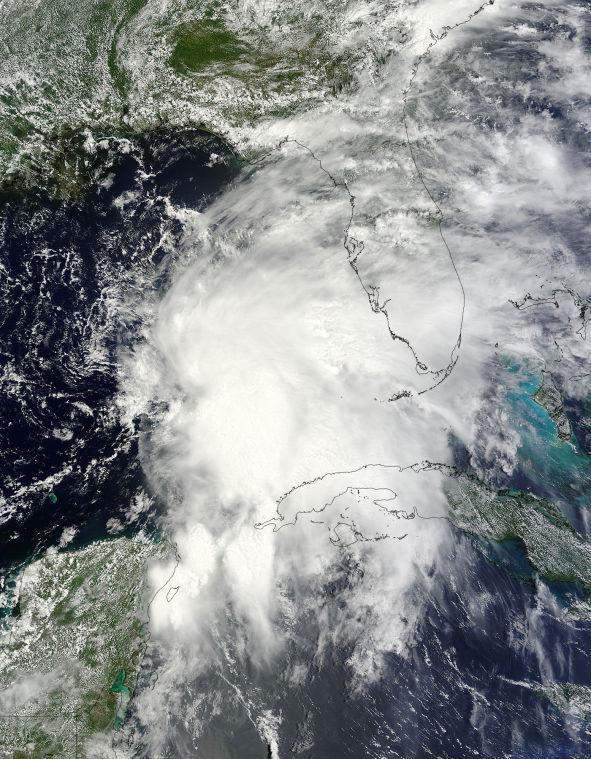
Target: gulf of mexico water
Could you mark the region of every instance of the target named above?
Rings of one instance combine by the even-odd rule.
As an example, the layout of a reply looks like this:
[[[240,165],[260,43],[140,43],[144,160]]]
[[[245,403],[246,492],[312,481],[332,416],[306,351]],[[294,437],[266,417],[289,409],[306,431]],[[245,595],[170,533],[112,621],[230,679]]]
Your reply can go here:
[[[72,134],[66,161],[84,166],[78,173],[79,186],[69,187],[63,197],[44,188],[19,189],[3,194],[0,214],[1,297],[0,336],[3,392],[0,449],[3,465],[0,515],[1,567],[6,570],[56,544],[67,527],[78,531],[73,545],[107,535],[107,521],[119,518],[125,529],[136,530],[153,515],[154,508],[130,525],[124,516],[145,483],[138,458],[137,429],[122,426],[114,400],[117,389],[117,354],[139,338],[142,301],[163,290],[174,261],[182,223],[169,208],[199,210],[237,174],[238,162],[227,143],[201,130],[161,130],[143,134]]]

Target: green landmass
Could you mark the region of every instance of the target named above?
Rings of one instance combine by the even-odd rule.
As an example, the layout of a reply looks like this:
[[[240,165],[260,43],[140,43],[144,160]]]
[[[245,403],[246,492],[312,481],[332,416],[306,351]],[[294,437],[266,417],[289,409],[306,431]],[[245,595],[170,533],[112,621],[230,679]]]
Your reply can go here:
[[[228,30],[220,19],[204,19],[198,21],[190,22],[178,27],[173,34],[174,46],[170,59],[170,63],[180,74],[189,71],[203,71],[209,66],[220,63],[229,64],[237,63],[244,56],[250,52],[249,47],[234,34]]]
[[[591,688],[586,686],[567,682],[556,682],[540,687],[537,691],[538,695],[549,700],[557,709],[566,714],[582,719],[588,719],[591,715]]]
[[[170,64],[177,73],[186,75],[192,73],[231,77],[256,88],[258,83],[265,82],[267,88],[281,91],[298,86],[298,80],[311,72],[325,81],[329,88],[336,91],[346,85],[351,79],[346,57],[330,55],[320,34],[303,35],[301,29],[293,38],[300,44],[278,45],[274,48],[270,41],[260,34],[241,37],[235,33],[219,18],[203,18],[182,25],[175,29],[173,36],[173,50],[169,60]]]
[[[451,521],[461,529],[493,541],[519,540],[524,545],[528,560],[541,576],[550,581],[579,582],[587,591],[591,591],[591,544],[573,528],[554,504],[530,494],[514,490],[494,491],[475,478],[460,474],[449,478],[447,492]]]
[[[54,549],[27,567],[19,580],[19,615],[8,618],[0,638],[0,712],[15,717],[0,719],[0,756],[18,756],[19,751],[28,756],[47,756],[49,744],[55,756],[74,757],[72,737],[76,737],[79,758],[86,756],[84,745],[93,734],[119,729],[124,721],[126,708],[132,694],[146,639],[146,600],[143,592],[146,561],[160,554],[162,547],[147,539],[138,537],[99,541],[79,550],[58,552]]]
[[[546,371],[542,371],[542,383],[533,396],[534,400],[545,409],[555,424],[559,438],[564,441],[569,440],[572,433],[570,423],[564,409],[564,404],[560,393],[556,386],[550,373]]]
[[[24,0],[12,0],[0,8],[0,48],[3,52],[0,67],[0,192],[17,186],[26,191],[50,184],[60,197],[78,189],[79,174],[85,171],[68,142],[71,133],[130,130],[139,132],[165,126],[173,128],[201,127],[230,138],[232,131],[272,116],[289,114],[323,101],[352,83],[354,71],[366,52],[336,31],[342,8],[338,3],[327,3],[322,14],[299,14],[288,6],[276,8],[270,17],[256,17],[248,9],[218,2],[194,0],[187,4],[150,4],[143,0],[81,1],[73,4],[67,0],[41,0],[32,6]]]

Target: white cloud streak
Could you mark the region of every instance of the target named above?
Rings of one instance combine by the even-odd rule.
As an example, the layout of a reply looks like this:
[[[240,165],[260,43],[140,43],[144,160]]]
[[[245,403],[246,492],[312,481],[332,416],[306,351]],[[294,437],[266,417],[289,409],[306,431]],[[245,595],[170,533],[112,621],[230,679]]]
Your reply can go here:
[[[449,535],[444,520],[406,520],[354,495],[355,488],[396,491],[396,509],[418,509],[423,515],[444,515],[445,502],[439,473],[370,470],[361,482],[352,478],[298,491],[295,512],[331,502],[332,515],[324,526],[309,523],[314,513],[277,532],[253,528],[274,515],[277,499],[294,486],[327,473],[353,470],[366,464],[410,465],[423,460],[449,461],[448,432],[510,471],[518,442],[497,412],[498,438],[477,439],[496,351],[526,355],[542,366],[547,359],[547,331],[507,301],[538,283],[541,275],[582,280],[575,254],[564,241],[540,231],[539,219],[570,213],[590,175],[538,116],[523,114],[511,128],[485,131],[470,102],[446,80],[446,62],[466,31],[450,35],[423,65],[414,94],[424,92],[413,111],[410,134],[433,191],[446,190],[441,202],[448,221],[445,228],[466,291],[467,305],[460,361],[450,378],[433,392],[417,396],[427,385],[405,343],[392,340],[382,313],[373,313],[342,245],[350,211],[348,192],[333,185],[309,152],[292,142],[275,151],[187,225],[185,244],[190,261],[163,299],[145,344],[123,366],[122,404],[137,411],[146,400],[164,402],[145,460],[146,470],[170,504],[171,525],[181,558],[172,599],[161,593],[151,609],[155,640],[171,652],[156,690],[158,698],[209,667],[227,669],[247,660],[264,669],[281,651],[301,611],[302,586],[319,590],[342,550],[329,541],[356,532],[337,528],[343,508],[368,538],[393,530],[403,540],[358,541],[347,550],[364,565],[364,578],[344,595],[345,607],[338,624],[328,624],[317,610],[322,642],[354,642],[351,667],[360,679],[378,677],[382,651],[403,651],[422,608],[414,588],[426,579]],[[457,336],[461,303],[458,280],[431,216],[433,208],[411,164],[402,126],[402,91],[409,78],[409,64],[431,41],[430,32],[466,17],[478,3],[424,3],[404,12],[415,30],[412,45],[384,65],[379,77],[338,103],[252,130],[251,143],[272,146],[287,133],[311,148],[340,183],[346,182],[357,203],[350,233],[366,245],[358,267],[364,280],[378,283],[394,332],[405,336],[430,368],[445,366]],[[546,42],[538,49],[552,59],[570,65],[567,97],[580,91],[582,64],[574,46],[567,56],[559,43]],[[479,33],[509,26],[516,7],[499,2],[475,21]],[[162,584],[173,565],[157,565],[151,571],[155,588]],[[563,343],[575,358],[585,351],[562,330]],[[394,404],[383,401],[399,389],[412,395]],[[155,706],[148,693],[141,704],[147,715]],[[480,78],[492,76],[486,57]],[[445,129],[435,119],[445,110]],[[472,65],[469,49],[463,50],[466,65]],[[525,36],[521,26],[514,24],[515,36]]]

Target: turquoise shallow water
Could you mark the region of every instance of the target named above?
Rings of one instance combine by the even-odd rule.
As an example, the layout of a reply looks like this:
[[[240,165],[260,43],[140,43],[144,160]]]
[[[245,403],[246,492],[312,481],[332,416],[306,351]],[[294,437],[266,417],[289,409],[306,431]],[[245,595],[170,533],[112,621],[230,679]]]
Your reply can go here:
[[[10,47],[4,83],[0,82],[0,167],[12,166],[15,188],[51,188],[54,207],[67,206],[60,217],[51,210],[29,230],[28,212],[20,214],[14,236],[15,272],[28,248],[33,274],[25,270],[23,303],[51,284],[48,325],[55,324],[55,301],[84,324],[104,280],[146,293],[167,287],[158,269],[172,251],[160,247],[163,225],[171,222],[159,197],[179,199],[198,188],[191,165],[165,160],[156,189],[153,164],[140,184],[106,170],[92,207],[78,212],[90,179],[69,156],[71,130],[98,138],[130,130],[135,136],[200,125],[257,149],[251,126],[259,120],[258,136],[300,132],[285,119],[317,102],[329,113],[328,90],[339,79],[342,53],[349,69],[368,41],[368,54],[360,65],[362,88],[369,78],[384,89],[356,92],[324,120],[321,112],[306,116],[306,137],[316,125],[314,150],[329,165],[341,149],[352,180],[375,163],[397,183],[405,151],[393,128],[400,116],[394,105],[401,80],[394,72],[399,52],[410,55],[414,38],[430,40],[429,26],[412,29],[406,11],[455,5],[444,2],[364,4],[266,4],[253,10],[251,4],[147,3],[141,0],[88,1],[42,0],[32,8],[20,0],[9,0],[0,14],[0,42]],[[322,588],[318,614],[307,612],[307,589],[300,586],[294,604],[298,621],[285,634],[287,651],[268,668],[252,666],[242,654],[250,633],[220,595],[219,649],[241,656],[220,658],[202,678],[191,673],[179,648],[149,650],[137,689],[134,672],[120,670],[112,686],[118,705],[115,722],[134,757],[179,756],[253,758],[274,755],[259,733],[258,719],[269,711],[282,717],[278,730],[279,755],[346,757],[526,758],[591,756],[591,730],[565,716],[533,687],[546,679],[591,685],[591,623],[566,621],[543,608],[545,594],[522,540],[485,541],[470,534],[454,530],[454,545],[430,578],[412,648],[403,656],[387,651],[384,676],[358,692],[350,687],[352,647],[334,634],[346,626],[347,603],[360,601],[360,617],[351,620],[351,641],[361,626],[373,632],[372,597],[360,598],[362,566],[346,556]],[[449,150],[449,164],[439,161],[430,138],[416,149],[438,184],[447,185],[467,160],[474,161],[474,178],[503,175],[503,156],[495,154],[496,140],[505,140],[512,183],[520,170],[514,134],[552,137],[557,153],[567,143],[575,146],[574,172],[589,153],[586,112],[568,99],[571,55],[585,53],[575,42],[589,32],[569,27],[574,9],[528,4],[509,23],[491,21],[489,37],[483,35],[485,13],[449,36],[466,47],[424,62],[409,104],[421,134],[447,135],[439,147]],[[14,395],[15,412],[27,411],[7,461],[31,464],[22,474],[24,483],[56,477],[40,489],[34,521],[14,527],[16,548],[6,562],[56,544],[65,526],[82,525],[72,550],[104,533],[106,518],[127,516],[125,505],[140,484],[147,487],[136,448],[122,445],[118,461],[111,459],[119,428],[95,425],[91,414],[66,404],[74,397],[95,411],[102,403],[108,411],[116,388],[111,367],[105,368],[101,395],[96,372],[88,380],[84,361],[76,377],[63,376],[55,357],[70,370],[78,335],[56,335],[49,357],[32,343],[42,316],[19,305],[16,317],[33,314],[14,334],[27,336],[26,355],[34,381]],[[576,443],[560,442],[550,416],[532,399],[542,377],[521,359],[506,366],[504,401],[509,426],[519,432],[518,466],[510,485],[517,491],[529,491],[555,502],[578,530],[584,531],[589,508],[590,460]],[[499,237],[493,217],[472,255],[485,257],[500,238],[528,261],[539,240],[558,237],[571,255],[587,255],[587,216],[578,218],[567,197],[562,218],[540,219],[539,181],[531,209],[525,186],[523,197],[535,235],[508,214]],[[190,50],[206,9],[255,52],[249,59],[199,72],[187,65],[173,67],[176,39]],[[81,288],[55,258],[20,240],[51,232],[51,246],[60,251],[82,240],[77,266],[87,283],[83,301],[73,303]],[[586,594],[573,583],[545,583],[563,608]],[[120,211],[110,202],[134,186],[140,194]],[[181,601],[188,577],[180,575],[165,602]],[[47,429],[60,429],[65,417],[75,437],[43,436]],[[383,597],[375,608],[386,622],[396,599]],[[156,409],[136,420],[141,431],[159,423]],[[341,17],[343,10],[358,26],[375,19],[359,36]],[[129,253],[114,274],[101,274],[105,265],[120,261],[120,248]],[[554,37],[558,54],[569,48],[562,71],[558,57],[548,66]],[[472,125],[481,124],[485,144],[471,141]],[[521,176],[537,181],[532,155]],[[38,409],[39,389],[58,400]],[[107,347],[118,348],[121,332],[107,332]],[[129,344],[143,325],[134,322],[124,340]],[[57,480],[66,462],[75,466],[72,474]],[[92,219],[78,232],[72,220]],[[556,75],[566,93],[556,95]],[[326,656],[318,657],[321,641],[326,641]],[[462,151],[454,151],[456,127]],[[295,674],[313,664],[305,678]],[[350,127],[359,122],[359,141]],[[127,276],[142,264],[141,275]],[[57,503],[47,497],[54,486]]]
[[[541,371],[518,358],[503,356],[500,378],[503,384],[502,401],[507,434],[512,430],[518,434],[515,468],[508,480],[503,483],[507,493],[516,497],[529,493],[548,502],[554,504],[578,534],[589,538],[591,495],[591,457],[581,448],[574,433],[570,441],[563,441],[558,436],[556,427],[548,412],[533,399],[542,382]],[[530,551],[539,551],[544,544],[545,536],[534,528],[534,532],[521,538],[497,541],[475,534],[470,538],[481,554],[492,564],[508,572],[510,576],[533,588],[541,567],[530,561]],[[587,596],[585,588],[574,580],[550,583],[548,576],[545,580],[553,596],[564,609]],[[525,513],[529,507],[524,500],[522,507]],[[569,539],[566,535],[564,549],[567,550]],[[473,530],[478,533],[477,525]]]
[[[559,440],[554,422],[544,408],[534,400],[533,396],[541,384],[541,376],[512,362],[505,366],[508,376],[506,399],[508,413],[520,437],[518,456],[519,466],[524,477],[542,494],[554,499],[565,512],[565,516],[581,516],[584,520],[584,512],[591,507],[591,458],[582,451],[574,434],[570,442]]]

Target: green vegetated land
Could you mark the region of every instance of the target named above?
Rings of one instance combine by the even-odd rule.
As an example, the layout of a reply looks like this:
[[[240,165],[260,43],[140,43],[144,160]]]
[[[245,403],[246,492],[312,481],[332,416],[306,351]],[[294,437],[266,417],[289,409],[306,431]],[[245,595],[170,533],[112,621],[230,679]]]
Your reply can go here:
[[[337,91],[350,81],[348,59],[343,56],[330,54],[321,33],[304,34],[301,28],[293,35],[289,44],[277,44],[259,31],[241,36],[232,31],[222,18],[205,18],[185,23],[176,28],[172,36],[173,48],[169,61],[174,70],[180,74],[198,73],[202,75],[229,76],[255,86],[264,81],[267,88],[280,90],[298,86],[298,80],[307,76],[322,80],[330,90]]]
[[[250,48],[234,34],[229,31],[220,19],[205,19],[185,24],[176,29],[173,36],[174,46],[170,61],[171,65],[181,73],[188,71],[204,71],[208,66],[220,63],[230,65],[238,63],[241,58],[247,58],[252,52]]]
[[[461,529],[493,541],[520,540],[524,546],[529,562],[548,581],[578,582],[591,592],[591,544],[573,528],[554,504],[530,494],[514,490],[496,491],[489,488],[474,478],[461,475],[449,479],[448,498],[452,522]]]
[[[583,685],[565,682],[557,682],[539,688],[538,693],[540,697],[548,699],[554,706],[562,712],[574,717],[581,719],[588,719],[591,715],[591,688]]]
[[[161,547],[145,539],[120,538],[95,543],[77,551],[49,551],[46,556],[27,567],[19,581],[18,615],[8,619],[0,640],[0,702],[3,714],[16,715],[0,719],[0,756],[48,756],[73,757],[77,746],[77,757],[86,756],[84,745],[91,735],[121,728],[133,689],[145,643],[146,613],[143,589],[146,562],[161,552]]]
[[[565,623],[591,619],[591,543],[572,527],[556,505],[546,500],[518,490],[493,490],[477,479],[459,473],[450,477],[447,487],[451,521],[460,529],[484,539],[499,544],[516,544],[519,554],[522,549],[532,570],[549,583],[566,583],[563,588],[579,588],[576,594],[565,593],[563,613]],[[539,697],[550,702],[558,711],[578,719],[588,719],[591,715],[591,688],[571,682],[544,682],[529,684]],[[583,597],[577,597],[580,591]]]
[[[336,20],[341,11],[338,4],[328,4],[322,14],[297,14],[290,6],[278,7],[270,18],[257,18],[247,9],[216,2],[196,0],[188,4],[149,4],[142,0],[115,0],[111,2],[42,0],[32,7],[23,0],[11,0],[0,11],[0,46],[5,52],[0,80],[0,191],[6,185],[34,189],[49,180],[65,195],[76,172],[76,158],[63,165],[64,142],[73,131],[148,130],[164,125],[170,127],[203,127],[219,134],[273,115],[286,115],[330,97],[353,83],[352,71],[364,55],[356,45],[347,50],[336,33]]]

